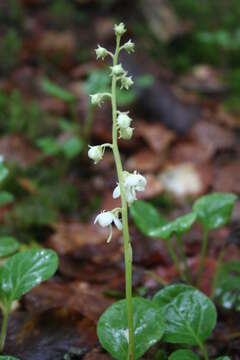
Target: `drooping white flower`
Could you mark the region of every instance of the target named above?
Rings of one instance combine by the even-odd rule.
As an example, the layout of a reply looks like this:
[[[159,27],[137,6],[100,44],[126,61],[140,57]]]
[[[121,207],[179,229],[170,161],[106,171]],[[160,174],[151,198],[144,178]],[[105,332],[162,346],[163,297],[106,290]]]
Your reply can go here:
[[[120,112],[117,118],[117,122],[119,127],[125,129],[129,127],[131,123],[132,119],[128,116],[128,112]]]
[[[105,95],[104,93],[98,93],[90,95],[91,99],[91,104],[97,106],[95,105],[100,106],[101,106],[102,103]]]
[[[101,227],[109,227],[110,229],[110,234],[107,240],[107,242],[110,242],[112,237],[112,223],[114,223],[118,230],[122,230],[122,224],[119,218],[118,217],[118,211],[113,210],[111,211],[104,211],[102,212],[98,215],[97,216],[94,221],[94,224],[98,223]]]
[[[124,49],[129,53],[134,52],[135,48],[135,44],[133,43],[131,39],[129,41],[124,44],[122,48]]]
[[[124,74],[125,72],[121,64],[118,64],[113,66],[111,67],[110,67],[112,71],[111,75],[113,75],[120,76]]]
[[[133,187],[137,190],[135,191],[144,191],[146,186],[147,182],[146,178],[140,174],[136,173],[130,174],[128,175],[124,183],[125,186],[128,187]]]
[[[96,145],[98,146],[90,146],[90,147],[88,151],[88,157],[93,160],[96,165],[101,159],[102,159],[104,151],[100,145]]]
[[[131,76],[127,77],[129,76],[123,76],[121,79],[121,89],[123,89],[123,88],[127,90],[131,87],[134,83]]]
[[[117,25],[117,23],[114,27],[115,33],[117,36],[122,36],[126,31],[125,24],[121,22],[121,23]]]
[[[98,46],[97,50],[96,48],[95,50],[97,58],[97,59],[101,58],[103,61],[104,59],[108,54],[107,50],[99,45]]]
[[[126,199],[129,204],[133,203],[137,198],[136,195],[136,191],[140,192],[144,191],[147,183],[147,181],[145,177],[135,172],[133,174],[127,173],[129,172],[124,172],[123,185]],[[114,199],[120,197],[120,188],[119,183],[114,190],[113,193],[113,197]]]
[[[129,140],[131,139],[133,134],[134,128],[130,127],[129,127],[125,129],[124,128],[120,128],[120,138],[124,139],[125,140]]]

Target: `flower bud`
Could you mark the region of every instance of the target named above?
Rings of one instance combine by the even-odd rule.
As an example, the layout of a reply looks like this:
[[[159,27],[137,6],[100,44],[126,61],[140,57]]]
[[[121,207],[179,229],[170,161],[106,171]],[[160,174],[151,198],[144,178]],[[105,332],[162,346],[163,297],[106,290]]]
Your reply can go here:
[[[131,76],[130,77],[124,76],[121,79],[121,89],[124,88],[127,90],[131,87],[134,83]]]
[[[102,102],[103,102],[104,94],[100,93],[95,94],[91,95],[90,94],[91,100],[91,104],[94,105],[101,106]]]
[[[135,45],[132,41],[131,38],[129,41],[124,44],[122,48],[124,49],[129,53],[134,52]]]
[[[103,155],[103,151],[102,147],[98,145],[99,146],[93,146],[91,147],[90,145],[90,149],[88,151],[88,157],[93,160],[94,160],[95,165],[96,164],[102,159]]]
[[[125,139],[123,140],[128,140],[132,138],[134,128],[128,127],[129,128],[124,129],[126,128],[120,128],[120,138]]]
[[[101,58],[100,59],[104,60],[104,59],[108,54],[107,50],[99,45],[98,46],[97,50],[96,48],[95,50],[97,58],[97,59]]]
[[[127,129],[130,125],[132,120],[128,115],[128,113],[124,112],[120,112],[117,118],[117,121],[119,128],[123,129]]]
[[[124,74],[124,70],[121,64],[117,64],[117,65],[111,67],[112,72],[111,74],[113,75],[120,76]]]
[[[121,23],[117,25],[117,23],[114,27],[115,33],[117,36],[122,36],[126,31],[125,24],[121,22]]]

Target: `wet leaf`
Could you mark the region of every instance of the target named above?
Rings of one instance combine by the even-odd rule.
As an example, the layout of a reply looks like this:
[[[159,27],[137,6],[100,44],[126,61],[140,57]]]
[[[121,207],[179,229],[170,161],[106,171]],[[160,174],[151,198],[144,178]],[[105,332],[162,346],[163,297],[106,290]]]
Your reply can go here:
[[[0,360],[20,360],[16,358],[11,356],[0,356]]]
[[[154,300],[162,310],[166,319],[166,329],[163,340],[167,342],[184,344],[197,345],[202,341],[206,340],[210,335],[214,327],[215,327],[217,315],[215,306],[208,297],[198,290],[190,286],[184,285],[171,285],[160,291],[155,295]]]
[[[219,280],[217,288],[215,293],[218,303],[222,306],[227,309],[232,309],[240,311],[240,261],[230,261],[225,263],[220,270],[218,278]]]
[[[13,202],[14,198],[14,196],[8,192],[6,191],[0,191],[0,206],[3,206],[8,204],[12,202]]]
[[[170,355],[169,360],[200,360],[199,356],[198,356],[190,350],[178,350],[176,351]]]
[[[154,237],[159,237],[165,240],[169,240],[172,236],[177,235],[182,235],[188,231],[190,229],[196,218],[196,214],[194,213],[189,213],[189,214],[182,216],[171,222],[167,223],[167,224],[160,227],[156,228],[150,232],[150,235]]]
[[[5,265],[0,269],[0,286],[1,296],[2,296],[9,301],[17,300],[23,295],[37,285],[51,277],[55,272],[58,266],[58,258],[55,252],[51,250],[30,250],[15,255],[9,259]]]
[[[1,236],[0,239],[0,257],[4,257],[9,256],[17,252],[19,248],[19,244],[15,238],[8,236]]]
[[[222,356],[217,358],[215,359],[217,360],[232,360],[227,356]]]
[[[133,312],[135,332],[135,344],[134,342],[135,353],[134,360],[138,359],[154,344],[163,336],[165,325],[164,317],[163,317],[162,312],[156,304],[149,300],[141,298],[133,298]],[[122,300],[117,302],[107,309],[98,322],[97,334],[102,345],[116,360],[125,360],[128,356],[128,334],[127,323],[126,300]]]
[[[161,226],[165,225],[167,221],[166,221],[164,217],[160,215],[156,208],[154,206],[147,202],[142,200],[139,200],[134,202],[130,208],[130,211],[136,225],[142,233],[148,236],[150,236],[153,231]]]
[[[47,79],[43,79],[42,83],[42,87],[45,92],[49,95],[54,96],[63,101],[70,103],[74,102],[76,99],[74,95],[72,93],[58,85],[54,83]]]
[[[207,195],[203,196],[197,200],[194,204],[193,209],[197,216],[198,221],[205,227],[209,230],[218,228],[224,225],[229,222],[234,204],[237,199],[236,195],[229,193],[214,193]]]

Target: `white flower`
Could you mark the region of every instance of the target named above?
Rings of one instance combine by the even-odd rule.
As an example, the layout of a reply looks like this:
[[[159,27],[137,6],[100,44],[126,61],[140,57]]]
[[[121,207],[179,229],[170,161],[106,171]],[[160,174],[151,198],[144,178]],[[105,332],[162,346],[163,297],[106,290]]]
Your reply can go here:
[[[120,128],[120,138],[125,139],[123,140],[128,140],[132,138],[134,128],[130,127],[129,127],[125,129],[124,128]]]
[[[130,77],[124,76],[121,79],[121,89],[125,88],[127,91],[134,83],[131,76]]]
[[[122,47],[124,49],[129,53],[134,52],[135,44],[133,43],[131,39],[129,41],[125,43]]]
[[[136,191],[140,192],[144,191],[147,183],[147,181],[145,177],[135,172],[132,174],[127,173],[129,172],[124,172],[124,176],[123,183],[126,199],[129,204],[133,203],[137,198],[136,197]],[[115,189],[114,189],[113,193],[113,197],[114,199],[120,197],[120,188],[119,183]]]
[[[101,58],[103,61],[104,59],[108,54],[107,50],[99,45],[98,46],[97,50],[96,48],[95,50],[97,58],[97,59]]]
[[[114,26],[115,34],[119,36],[122,36],[126,31],[126,29],[124,23],[121,22],[121,23],[117,25],[117,24]]]
[[[101,106],[101,105],[103,101],[103,97],[104,99],[105,94],[101,93],[95,93],[97,94],[90,95],[91,99],[91,103],[92,105],[96,105]]]
[[[95,219],[94,224],[98,223],[101,227],[109,227],[110,229],[110,234],[107,240],[107,242],[110,242],[112,237],[112,223],[114,223],[118,230],[122,230],[122,224],[118,217],[118,211],[114,210],[110,211],[104,211],[99,214]]]
[[[119,127],[125,129],[129,127],[131,123],[132,119],[128,116],[128,112],[120,112],[117,118],[117,122]]]
[[[115,65],[111,67],[110,67],[112,71],[111,75],[114,75],[119,76],[123,75],[125,71],[124,70],[121,64],[116,64],[118,65]]]
[[[93,160],[94,160],[95,165],[96,164],[101,160],[103,156],[103,152],[104,152],[101,146],[99,145],[97,146],[90,146],[90,149],[88,151],[88,157]]]

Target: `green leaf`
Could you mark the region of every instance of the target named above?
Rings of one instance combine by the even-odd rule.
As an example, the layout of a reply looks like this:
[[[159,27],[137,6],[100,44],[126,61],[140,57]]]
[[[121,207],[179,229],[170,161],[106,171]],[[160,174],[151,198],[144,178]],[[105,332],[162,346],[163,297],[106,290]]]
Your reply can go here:
[[[8,170],[5,166],[2,161],[2,159],[0,159],[0,182],[3,181],[8,174]]]
[[[61,148],[65,156],[70,159],[78,155],[82,150],[84,146],[84,145],[83,141],[79,138],[75,137],[71,137],[66,140],[61,144]]]
[[[154,344],[163,336],[165,325],[164,317],[163,317],[162,312],[156,304],[148,299],[140,298],[133,298],[133,307],[134,329],[135,337],[134,350],[135,348],[134,360],[138,359]],[[126,300],[122,300],[115,303],[104,312],[98,323],[97,331],[99,339],[103,347],[117,360],[126,360],[128,357],[128,336],[126,304]]]
[[[43,79],[42,82],[42,87],[45,92],[49,95],[53,96],[63,101],[70,103],[76,101],[76,97],[70,92],[56,84],[47,79]]]
[[[190,350],[178,350],[173,353],[172,353],[168,359],[169,360],[200,360],[199,356],[198,356]]]
[[[87,95],[94,94],[100,92],[109,92],[110,90],[111,79],[110,79],[109,75],[109,71],[103,70],[101,71],[97,70],[99,71],[95,71],[91,72],[87,80],[84,85],[84,89]]]
[[[8,192],[6,191],[0,191],[0,206],[3,206],[8,204],[12,202],[13,202],[14,198],[14,196]]]
[[[214,327],[215,327],[217,315],[215,306],[211,300],[208,297],[198,290],[190,286],[180,284],[169,286],[160,291],[155,295],[154,300],[163,311],[166,321],[166,329],[163,340],[167,342],[184,344],[197,345],[209,337]]]
[[[217,358],[215,359],[217,360],[232,360],[227,356],[222,356]]]
[[[18,360],[20,359],[10,356],[0,356],[0,360]]]
[[[1,236],[0,239],[0,257],[4,257],[9,256],[17,252],[19,248],[19,244],[15,238],[8,236]]]
[[[168,223],[167,224],[160,227],[156,228],[150,232],[150,235],[154,237],[159,237],[165,240],[168,240],[173,236],[177,234],[179,236],[185,233],[190,229],[196,218],[196,214],[194,213],[190,213],[188,214],[180,217],[175,220]]]
[[[218,284],[215,293],[216,299],[219,304],[223,307],[227,309],[232,309],[240,311],[240,261],[229,261],[223,265],[219,272],[218,279]]]
[[[55,252],[51,250],[42,249],[40,250],[31,250],[27,251],[17,254],[10,258],[4,266],[0,270],[0,286],[1,292],[5,299],[9,301],[17,300],[23,295],[29,291],[34,287],[44,281],[53,276],[58,266],[58,258]]]
[[[46,154],[49,155],[57,155],[60,151],[60,146],[58,142],[57,142],[55,138],[51,137],[46,137],[39,139],[37,142],[38,147]]]
[[[209,230],[218,228],[224,225],[229,222],[234,204],[237,199],[236,195],[229,193],[212,193],[212,194],[204,196],[198,199],[194,204],[193,209],[197,216],[198,221],[203,224],[203,226]]]
[[[157,228],[166,224],[167,220],[163,217],[162,217],[154,206],[147,202],[142,200],[139,200],[134,202],[130,208],[130,212],[133,218],[136,225],[142,233],[148,236]]]
[[[136,86],[143,87],[141,88],[151,87],[154,83],[154,77],[150,74],[143,74],[145,75],[138,76],[135,78],[135,82]]]

